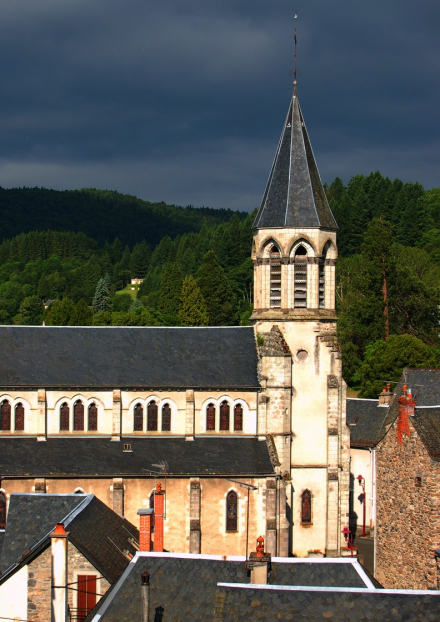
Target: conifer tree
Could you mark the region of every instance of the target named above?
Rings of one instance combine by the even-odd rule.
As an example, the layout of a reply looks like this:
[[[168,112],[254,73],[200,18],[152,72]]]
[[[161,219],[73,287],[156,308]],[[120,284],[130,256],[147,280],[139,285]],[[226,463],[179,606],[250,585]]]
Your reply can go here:
[[[41,325],[43,320],[44,312],[44,307],[40,298],[34,295],[35,296],[26,297],[23,301],[20,306],[20,310],[19,314],[18,323],[24,325]]]
[[[181,308],[179,311],[179,316],[183,326],[207,326],[209,322],[209,317],[206,303],[198,286],[194,278],[190,274],[184,278],[181,293]]]
[[[131,255],[130,266],[132,277],[137,278],[144,278],[147,272],[149,264],[151,257],[151,253],[150,249],[144,239],[140,244],[136,244]]]
[[[179,265],[175,262],[166,264],[164,271],[160,291],[159,306],[159,310],[164,316],[169,318],[169,323],[178,323],[179,318],[178,313],[181,305],[181,301],[180,297],[182,288],[183,275]]]
[[[47,325],[62,326],[66,326],[70,325],[75,306],[73,302],[70,298],[65,298],[61,301],[57,300],[52,303],[46,311],[45,322]]]
[[[80,299],[76,304],[70,319],[70,325],[75,326],[88,326],[92,325],[93,321],[93,312],[84,299]]]
[[[237,317],[235,306],[235,298],[226,278],[225,274],[218,261],[213,251],[209,251],[204,257],[201,265],[196,275],[196,280],[207,306],[209,318],[209,326],[235,325]]]
[[[100,279],[97,285],[94,297],[92,303],[93,310],[94,314],[102,312],[110,311],[111,307],[111,301],[109,292],[109,288],[108,284],[109,278],[104,277]]]

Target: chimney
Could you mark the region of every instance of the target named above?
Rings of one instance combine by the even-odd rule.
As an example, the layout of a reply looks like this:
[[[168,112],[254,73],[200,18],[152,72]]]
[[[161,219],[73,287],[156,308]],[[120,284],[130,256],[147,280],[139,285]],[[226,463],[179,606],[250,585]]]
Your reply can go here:
[[[164,493],[160,482],[156,483],[156,488],[154,498],[155,531],[154,536],[154,552],[163,552],[163,544],[164,522]]]
[[[398,443],[401,444],[403,435],[410,436],[409,417],[414,416],[416,401],[412,394],[412,390],[407,388],[407,384],[404,384],[402,390],[402,395],[398,398],[399,408],[399,412],[397,425],[398,437]]]
[[[379,406],[385,406],[385,407],[389,406],[393,393],[390,390],[390,384],[388,383],[386,387],[379,396],[378,403]]]
[[[151,521],[153,512],[152,508],[144,508],[138,510],[137,514],[140,515],[140,523],[139,550],[144,552],[151,551]]]
[[[52,613],[51,622],[66,622],[67,618],[67,550],[68,534],[65,530],[63,523],[58,523],[51,535],[52,582],[51,589]]]
[[[251,552],[248,566],[251,571],[251,584],[267,584],[268,580],[268,572],[270,571],[271,555],[264,551],[264,538],[260,535],[257,540],[256,552]]]
[[[150,595],[150,575],[147,570],[141,573],[141,583],[142,605],[142,622],[149,622],[149,617]]]

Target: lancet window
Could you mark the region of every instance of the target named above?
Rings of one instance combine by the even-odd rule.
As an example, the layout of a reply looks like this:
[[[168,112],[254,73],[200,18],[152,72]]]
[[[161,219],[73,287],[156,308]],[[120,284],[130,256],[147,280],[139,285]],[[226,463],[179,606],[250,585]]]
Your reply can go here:
[[[60,410],[60,431],[68,431],[69,429],[69,421],[70,415],[69,408],[68,404],[65,402],[61,405]]]
[[[307,252],[304,246],[300,245],[295,252],[294,261],[294,308],[307,308]]]
[[[170,432],[171,430],[171,410],[170,405],[167,403],[162,406],[162,431],[166,432]]]
[[[305,490],[301,496],[301,523],[310,524],[312,521],[312,496],[310,490]]]
[[[152,401],[148,404],[147,411],[147,431],[158,431],[158,408],[156,402]]]
[[[98,411],[97,407],[95,403],[93,403],[89,405],[88,410],[88,430],[91,431],[97,431],[98,427]]]
[[[226,501],[226,532],[236,532],[238,529],[238,497],[236,491],[231,491],[227,494]]]
[[[206,427],[207,431],[215,431],[215,408],[214,404],[210,403],[207,408],[206,421]]]
[[[228,431],[230,427],[230,407],[228,402],[227,401],[223,401],[220,406],[220,430],[223,431]]]
[[[84,431],[84,405],[79,399],[74,405],[73,413],[74,419],[74,425],[73,427],[74,431]]]
[[[15,430],[18,431],[24,431],[24,408],[22,403],[18,403],[15,407]]]
[[[270,252],[270,308],[281,308],[281,254],[279,248],[273,243]]]
[[[144,410],[142,404],[139,403],[135,405],[134,410],[134,423],[133,428],[135,432],[138,431],[143,431],[143,420]]]
[[[1,403],[0,412],[0,429],[3,431],[9,431],[11,428],[11,408],[10,404],[6,399]]]
[[[243,408],[241,404],[236,404],[234,408],[234,431],[242,431],[243,429]]]

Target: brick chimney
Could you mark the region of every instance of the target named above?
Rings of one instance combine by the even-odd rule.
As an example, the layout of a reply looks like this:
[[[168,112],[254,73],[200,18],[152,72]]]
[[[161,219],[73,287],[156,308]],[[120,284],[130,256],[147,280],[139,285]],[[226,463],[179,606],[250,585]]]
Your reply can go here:
[[[140,517],[140,523],[139,548],[140,551],[151,551],[151,524],[153,512],[152,508],[145,508],[137,510],[137,514],[141,516]]]
[[[255,551],[250,554],[248,565],[251,571],[250,583],[253,584],[261,584],[259,585],[267,584],[268,580],[268,573],[270,569],[271,555],[264,551],[264,538],[260,535],[257,539],[256,553]]]
[[[164,493],[160,482],[156,484],[156,488],[154,498],[154,510],[155,522],[154,545],[154,552],[163,552],[164,520]]]
[[[408,389],[406,384],[404,384],[402,390],[402,395],[398,399],[399,407],[399,411],[397,427],[398,435],[398,443],[401,444],[403,435],[410,436],[409,416],[414,416],[416,401],[413,396],[410,388]]]
[[[51,557],[52,587],[51,591],[52,613],[52,622],[66,622],[67,618],[67,558],[68,534],[65,530],[63,523],[58,523],[51,535]]]
[[[390,403],[392,395],[394,394],[390,391],[390,384],[388,383],[386,387],[386,389],[385,387],[380,395],[379,394],[378,405],[381,406],[388,407]]]

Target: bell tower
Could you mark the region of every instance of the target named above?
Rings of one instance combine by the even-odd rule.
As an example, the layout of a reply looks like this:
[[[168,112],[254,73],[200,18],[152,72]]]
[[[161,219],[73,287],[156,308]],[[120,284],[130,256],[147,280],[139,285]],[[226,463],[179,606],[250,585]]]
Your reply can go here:
[[[273,438],[281,465],[280,471],[287,482],[287,502],[291,508],[290,551],[299,556],[306,556],[309,549],[318,549],[330,556],[340,555],[342,528],[348,524],[349,464],[349,432],[345,422],[345,386],[336,334],[335,285],[335,266],[337,257],[336,222],[331,212],[318,171],[298,99],[295,86],[260,209],[255,219],[252,257],[254,264],[254,310],[251,318],[255,325],[260,352],[260,371],[263,390],[260,398],[264,404],[264,424],[260,427]],[[285,345],[282,365],[267,344],[273,343],[275,331]]]

